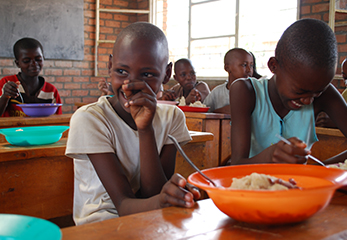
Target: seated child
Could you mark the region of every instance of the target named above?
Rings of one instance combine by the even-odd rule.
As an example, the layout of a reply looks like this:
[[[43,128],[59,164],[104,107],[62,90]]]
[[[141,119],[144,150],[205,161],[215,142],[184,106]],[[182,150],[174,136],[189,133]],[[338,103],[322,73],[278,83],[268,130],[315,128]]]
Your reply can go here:
[[[171,77],[172,63],[168,64],[169,56],[167,39],[162,31],[151,23],[137,22],[128,26],[119,33],[113,49],[113,57],[110,57],[109,65],[111,82],[114,92],[114,96],[101,96],[97,102],[86,105],[76,110],[71,119],[66,151],[66,155],[74,159],[74,175],[75,179],[74,196],[74,208],[73,215],[76,225],[100,221],[111,218],[171,206],[194,207],[194,199],[200,198],[200,193],[196,188],[192,188],[183,177],[178,174],[174,174],[176,153],[175,145],[169,140],[168,134],[174,136],[181,144],[191,140],[190,135],[185,123],[185,117],[181,110],[174,105],[156,104],[156,94],[159,90],[162,83],[166,83]]]
[[[347,107],[341,95],[331,83],[336,71],[337,57],[337,45],[334,33],[325,22],[313,19],[303,19],[297,21],[285,30],[276,47],[275,56],[269,59],[268,66],[273,75],[270,79],[264,79],[258,80],[254,78],[241,79],[234,82],[230,87],[230,105],[232,118],[231,135],[231,143],[232,149],[231,164],[272,163],[305,163],[311,147],[317,139],[315,131],[315,117],[322,111],[326,112],[339,129],[347,136],[347,126],[345,122],[347,118]],[[325,163],[331,163],[343,161],[347,158],[347,152],[342,153],[330,159]],[[285,143],[277,138],[277,134],[286,138],[290,141],[291,145]]]
[[[208,86],[205,82],[201,81],[196,82],[196,76],[194,68],[190,60],[188,59],[180,59],[175,62],[174,66],[174,70],[175,74],[173,77],[178,83],[170,89],[163,92],[163,96],[159,99],[164,100],[175,100],[184,96],[187,104],[188,105],[197,101],[203,101],[210,92],[210,90]]]
[[[57,89],[50,83],[46,82],[44,78],[39,75],[43,67],[44,59],[43,52],[43,48],[40,42],[32,38],[22,38],[15,43],[13,48],[16,66],[22,70],[17,75],[7,76],[0,80],[0,113],[2,117],[27,116],[17,104],[26,103],[62,103]],[[62,114],[62,109],[61,106],[57,108],[56,114]]]
[[[228,73],[228,77],[227,81],[223,84],[216,86],[206,98],[203,103],[208,107],[210,107],[209,112],[222,113],[230,113],[229,100],[229,88],[232,82],[239,78],[244,78],[252,76],[253,72],[253,59],[251,54],[247,51],[241,48],[233,48],[226,53],[224,59],[224,70]]]

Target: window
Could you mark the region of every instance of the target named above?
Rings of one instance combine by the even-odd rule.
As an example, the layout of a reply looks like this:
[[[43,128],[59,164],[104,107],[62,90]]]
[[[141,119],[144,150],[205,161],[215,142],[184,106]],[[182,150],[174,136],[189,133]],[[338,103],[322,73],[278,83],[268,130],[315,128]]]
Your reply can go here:
[[[250,51],[255,55],[256,59],[257,71],[262,75],[272,75],[267,67],[268,58],[274,55],[274,50],[278,40],[285,29],[292,23],[297,20],[297,16],[298,0],[184,0],[155,0],[156,10],[154,23],[164,31],[169,41],[170,55],[170,61],[174,62],[180,58],[187,58],[191,59],[197,73],[198,78],[224,78],[228,76],[224,69],[224,55],[230,49],[236,47],[240,47]]]

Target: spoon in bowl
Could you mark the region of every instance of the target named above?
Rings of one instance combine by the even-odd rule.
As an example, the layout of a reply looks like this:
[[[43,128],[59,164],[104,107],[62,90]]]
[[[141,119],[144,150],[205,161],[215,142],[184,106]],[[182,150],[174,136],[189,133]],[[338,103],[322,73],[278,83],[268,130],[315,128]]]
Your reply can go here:
[[[172,135],[168,135],[168,136],[173,142],[175,146],[184,159],[200,174],[209,182],[215,187],[217,187],[217,184],[203,173],[188,157],[183,150],[177,141]]]
[[[309,155],[306,156],[310,158],[319,164],[323,166],[325,166],[325,165],[324,163],[313,156],[309,154]],[[276,137],[277,137],[284,142],[289,145],[292,145],[292,143],[288,141],[288,140],[281,136],[277,134],[276,133]]]

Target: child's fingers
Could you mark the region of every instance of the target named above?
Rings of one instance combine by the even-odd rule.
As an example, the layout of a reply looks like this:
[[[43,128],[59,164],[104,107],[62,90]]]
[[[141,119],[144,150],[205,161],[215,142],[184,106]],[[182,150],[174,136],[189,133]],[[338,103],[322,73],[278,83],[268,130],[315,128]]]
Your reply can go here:
[[[185,207],[192,207],[194,204],[194,198],[196,194],[194,194],[183,188],[185,187],[187,182],[186,181],[182,176],[178,174],[174,174],[171,178],[164,186],[162,190],[160,200],[161,198],[161,205],[165,205],[166,206],[167,204]]]
[[[194,197],[194,199],[200,199],[201,195],[199,189],[193,185],[189,183],[186,184],[186,189],[192,193]]]
[[[302,163],[306,162],[306,158],[305,158],[308,153],[307,152],[303,146],[307,146],[304,144],[299,147],[295,144],[301,142],[291,139],[291,145],[284,143],[286,142],[280,141],[274,145],[275,149],[273,153],[273,162],[284,163]]]

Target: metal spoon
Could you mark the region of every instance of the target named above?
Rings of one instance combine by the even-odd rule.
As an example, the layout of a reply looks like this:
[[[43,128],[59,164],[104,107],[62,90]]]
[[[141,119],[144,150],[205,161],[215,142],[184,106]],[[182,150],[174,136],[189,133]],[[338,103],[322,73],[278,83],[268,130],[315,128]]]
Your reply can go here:
[[[167,136],[173,141],[173,142],[175,146],[184,159],[200,174],[209,182],[212,183],[213,186],[217,187],[216,183],[208,177],[198,168],[196,166],[187,156],[183,150],[180,145],[174,137],[170,135]]]
[[[325,166],[325,164],[313,156],[309,154],[309,155],[306,156],[310,158],[313,160],[323,166]],[[284,142],[289,145],[292,145],[291,142],[288,141],[288,140],[277,134],[276,133],[276,137],[277,137]]]

